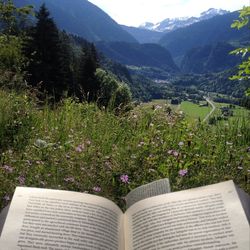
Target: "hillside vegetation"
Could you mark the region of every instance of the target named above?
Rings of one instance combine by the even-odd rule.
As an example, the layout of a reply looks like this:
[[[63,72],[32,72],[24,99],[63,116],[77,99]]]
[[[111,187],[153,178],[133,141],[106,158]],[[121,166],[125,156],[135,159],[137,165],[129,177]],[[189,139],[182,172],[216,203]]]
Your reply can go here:
[[[0,91],[0,107],[1,111],[0,122],[0,177],[1,187],[0,194],[1,208],[10,200],[16,186],[21,185],[48,188],[72,190],[93,193],[110,198],[122,207],[124,203],[123,197],[133,188],[157,179],[169,177],[173,191],[219,182],[232,178],[238,185],[250,193],[249,181],[250,169],[250,150],[249,146],[250,136],[250,125],[247,121],[239,123],[218,124],[214,126],[198,123],[190,125],[183,119],[182,115],[174,112],[167,104],[155,104],[139,105],[129,112],[119,115],[99,109],[95,104],[79,103],[70,99],[66,99],[55,107],[44,106],[40,108],[27,93],[17,94],[10,92]],[[125,182],[120,178],[127,174],[129,182]]]

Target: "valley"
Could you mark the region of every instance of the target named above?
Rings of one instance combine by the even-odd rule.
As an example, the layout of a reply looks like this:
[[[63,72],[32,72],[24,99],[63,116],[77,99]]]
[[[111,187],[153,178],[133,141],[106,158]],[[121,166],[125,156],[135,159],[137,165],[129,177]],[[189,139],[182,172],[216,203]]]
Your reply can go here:
[[[237,66],[243,59],[239,56],[229,54],[238,47],[247,45],[250,40],[249,30],[245,27],[237,30],[230,27],[240,14],[236,11],[232,12],[221,9],[211,8],[201,13],[199,17],[167,18],[157,24],[147,23],[138,27],[131,27],[120,25],[97,6],[85,0],[77,0],[72,4],[64,0],[58,8],[58,0],[44,1],[59,28],[89,41],[94,44],[100,56],[108,58],[101,61],[101,66],[115,74],[129,85],[133,98],[139,101],[148,101],[155,98],[181,98],[185,101],[185,92],[196,92],[194,90],[205,92],[216,92],[225,97],[225,101],[240,104],[240,99],[249,85],[248,82],[233,81],[228,79],[237,72]],[[31,4],[38,9],[42,1],[27,0],[13,1],[18,6]],[[189,97],[196,99],[198,94],[194,93],[192,97],[189,93]]]

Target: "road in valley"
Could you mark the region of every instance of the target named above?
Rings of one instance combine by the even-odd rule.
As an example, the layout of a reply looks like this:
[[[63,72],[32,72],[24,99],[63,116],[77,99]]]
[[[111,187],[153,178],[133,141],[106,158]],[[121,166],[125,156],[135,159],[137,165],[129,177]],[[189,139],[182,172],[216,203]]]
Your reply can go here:
[[[203,122],[207,121],[208,118],[213,114],[216,109],[215,105],[214,104],[209,98],[204,96],[204,99],[212,106],[212,110],[210,112],[203,120]]]

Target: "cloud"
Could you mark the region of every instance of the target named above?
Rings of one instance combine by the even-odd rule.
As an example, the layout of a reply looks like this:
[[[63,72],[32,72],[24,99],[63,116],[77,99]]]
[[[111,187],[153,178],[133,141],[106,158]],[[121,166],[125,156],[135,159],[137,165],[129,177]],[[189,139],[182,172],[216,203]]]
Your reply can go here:
[[[106,12],[115,20],[119,23],[128,25],[137,26],[142,23],[148,21],[155,23],[161,21],[166,18],[180,17],[187,16],[198,16],[201,12],[205,11],[210,8],[219,8],[228,10],[233,11],[249,5],[249,0],[147,0],[149,1],[143,0],[88,0],[93,3],[102,9]]]

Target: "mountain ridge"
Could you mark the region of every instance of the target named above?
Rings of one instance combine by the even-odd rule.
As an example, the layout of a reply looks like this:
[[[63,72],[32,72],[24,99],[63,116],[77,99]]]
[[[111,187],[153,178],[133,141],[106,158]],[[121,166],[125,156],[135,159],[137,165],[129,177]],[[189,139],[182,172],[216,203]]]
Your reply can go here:
[[[232,30],[231,25],[238,17],[238,12],[232,12],[227,14],[214,17],[191,25],[187,27],[181,28],[164,34],[164,36],[160,39],[159,44],[169,50],[173,57],[174,58],[184,56],[187,51],[193,48],[219,42],[238,43],[242,40],[246,39],[246,41],[250,41],[250,36],[248,28],[243,28],[239,30],[233,29]]]
[[[126,31],[106,13],[98,7],[90,2],[86,0],[76,0],[72,1],[64,0],[14,0],[15,5],[18,7],[26,5],[34,5],[36,11],[44,2],[54,20],[59,28],[64,30],[72,34],[80,36],[86,39],[91,42],[100,41],[102,40],[107,41],[123,41],[135,43],[137,42],[135,38]]]
[[[171,18],[167,18],[160,22],[156,23],[146,22],[140,25],[138,28],[154,31],[163,32],[167,32],[171,31],[191,25],[198,22],[212,18],[215,16],[219,15],[223,15],[231,12],[225,10],[219,9],[211,8],[206,11],[202,12],[199,17],[189,17]]]
[[[174,73],[179,71],[178,67],[175,64],[170,53],[166,49],[159,45],[150,43],[146,44],[140,44],[121,42],[102,42],[104,41],[95,43],[96,47],[100,51],[108,57],[117,62],[127,65],[140,66],[157,67],[162,69],[168,72]]]

